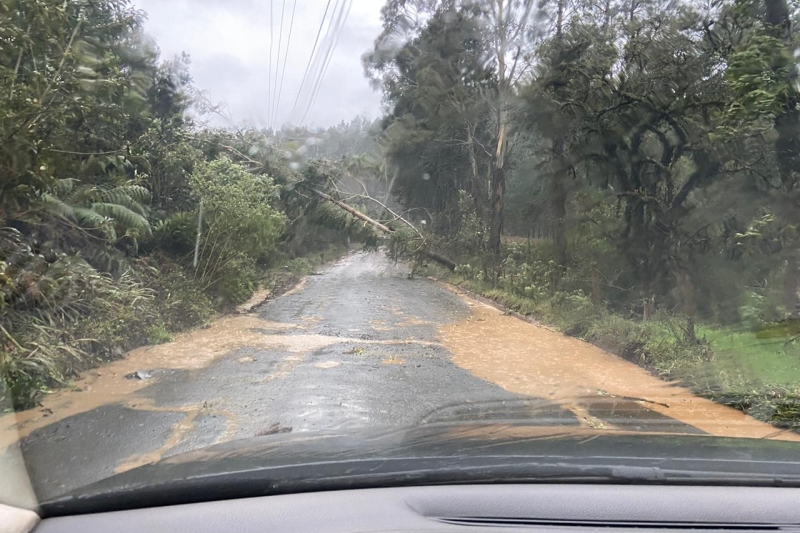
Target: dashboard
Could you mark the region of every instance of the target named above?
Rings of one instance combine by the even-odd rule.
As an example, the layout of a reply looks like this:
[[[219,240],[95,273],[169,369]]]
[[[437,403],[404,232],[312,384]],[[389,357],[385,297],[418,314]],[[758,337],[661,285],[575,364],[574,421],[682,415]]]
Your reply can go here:
[[[771,487],[667,486],[659,485],[489,484],[385,488],[299,493],[50,518],[40,521],[33,530],[37,533],[136,533],[159,532],[215,533],[219,532],[256,533],[272,532],[325,533],[421,532],[488,532],[516,530],[560,533],[601,531],[605,533],[678,530],[731,531],[800,531],[800,489]]]

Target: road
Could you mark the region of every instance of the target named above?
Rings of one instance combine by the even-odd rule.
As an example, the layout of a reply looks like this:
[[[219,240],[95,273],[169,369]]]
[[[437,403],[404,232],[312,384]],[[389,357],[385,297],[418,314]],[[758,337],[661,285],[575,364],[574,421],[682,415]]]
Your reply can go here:
[[[618,398],[608,405],[592,403],[587,409],[572,403],[545,406],[533,401],[538,396],[557,398],[547,390],[519,388],[517,384],[556,383],[546,367],[524,368],[527,361],[544,360],[545,346],[538,346],[539,352],[519,352],[512,369],[502,367],[517,345],[538,334],[553,345],[552,360],[572,350],[557,343],[580,342],[517,320],[452,292],[442,284],[425,279],[409,279],[406,266],[393,264],[382,254],[353,254],[307,278],[299,287],[259,308],[254,314],[220,320],[209,328],[182,336],[173,343],[133,351],[122,360],[85,374],[72,389],[48,396],[42,407],[18,415],[22,449],[39,498],[43,500],[116,473],[172,455],[228,440],[284,432],[302,432],[371,426],[409,426],[436,419],[533,417],[550,424],[629,428],[643,420],[663,425],[659,429],[689,433],[708,431],[672,418],[646,402]],[[639,381],[650,387],[667,386],[633,365],[590,346],[596,353],[575,352],[574,370],[594,357],[598,366],[610,365],[614,372],[630,372],[634,388]],[[595,384],[587,384],[582,391],[594,391]]]

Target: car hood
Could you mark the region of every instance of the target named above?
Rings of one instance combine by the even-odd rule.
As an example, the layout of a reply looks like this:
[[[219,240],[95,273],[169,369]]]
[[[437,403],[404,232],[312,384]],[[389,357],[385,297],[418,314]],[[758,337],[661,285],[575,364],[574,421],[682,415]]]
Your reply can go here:
[[[435,412],[415,427],[351,429],[320,432],[281,432],[279,427],[262,436],[236,440],[177,455],[105,479],[40,505],[45,516],[104,511],[273,494],[373,487],[448,483],[545,482],[660,483],[720,484],[800,486],[800,447],[796,443],[753,439],[713,438],[693,428],[672,427],[662,419],[655,419],[651,428],[645,419],[632,419],[628,429],[591,428],[576,422],[550,403],[497,406],[459,406]],[[531,409],[537,410],[539,417],[530,418]]]

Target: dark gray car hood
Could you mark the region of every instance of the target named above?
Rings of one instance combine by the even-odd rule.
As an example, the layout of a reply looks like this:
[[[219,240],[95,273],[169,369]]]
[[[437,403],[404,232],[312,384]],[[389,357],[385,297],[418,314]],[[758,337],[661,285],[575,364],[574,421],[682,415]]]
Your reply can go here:
[[[163,459],[157,463],[119,474],[42,504],[43,516],[53,516],[285,493],[390,486],[463,483],[576,482],[800,486],[800,447],[796,443],[750,439],[731,439],[705,436],[701,432],[674,434],[648,430],[637,420],[635,430],[608,430],[584,428],[559,419],[520,422],[495,416],[468,422],[451,413],[427,420],[417,427],[332,431],[320,433],[280,433],[233,441]]]

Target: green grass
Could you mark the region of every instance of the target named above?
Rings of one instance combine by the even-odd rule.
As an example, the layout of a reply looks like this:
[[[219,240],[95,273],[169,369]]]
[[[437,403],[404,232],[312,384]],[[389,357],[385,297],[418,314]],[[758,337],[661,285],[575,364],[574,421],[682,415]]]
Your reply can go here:
[[[158,324],[151,327],[148,333],[148,344],[154,345],[159,344],[167,343],[172,341],[173,339],[172,333],[162,324]]]
[[[712,345],[714,352],[714,359],[707,364],[710,372],[722,373],[743,383],[743,385],[765,383],[783,386],[800,386],[800,344],[796,342],[787,343],[785,338],[772,338],[766,339],[758,338],[753,332],[727,328],[701,327],[700,332]]]

